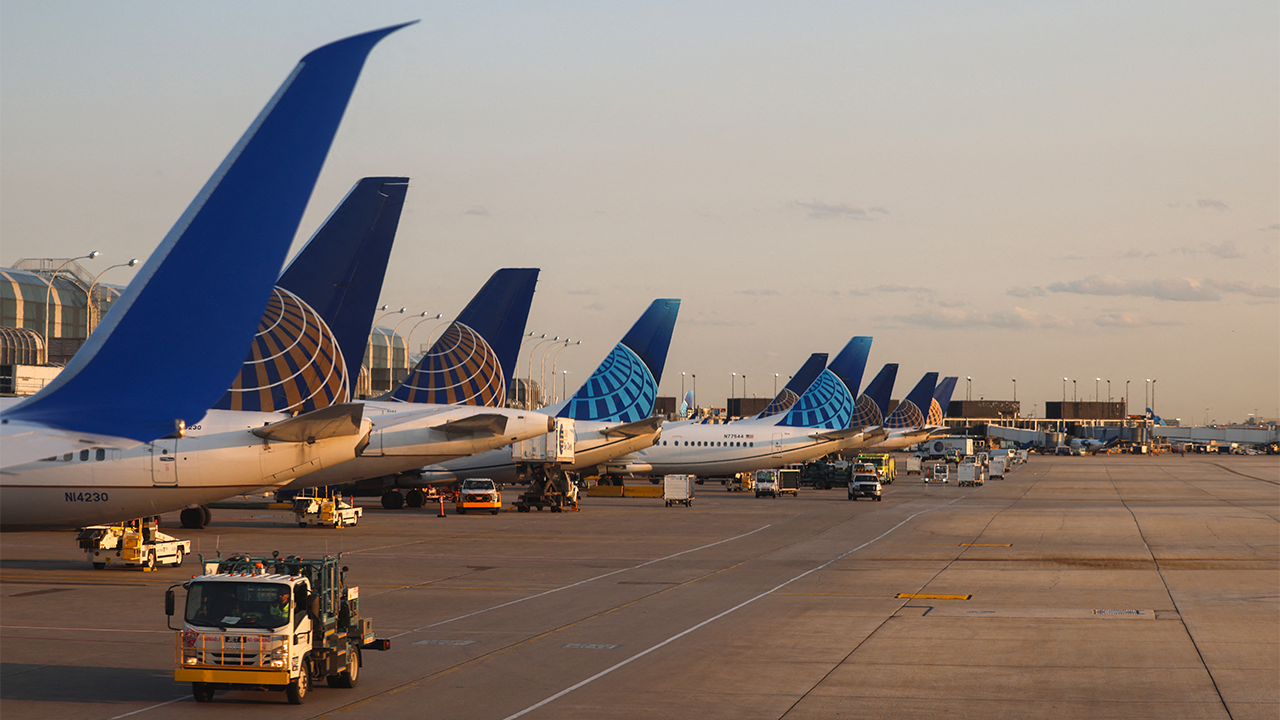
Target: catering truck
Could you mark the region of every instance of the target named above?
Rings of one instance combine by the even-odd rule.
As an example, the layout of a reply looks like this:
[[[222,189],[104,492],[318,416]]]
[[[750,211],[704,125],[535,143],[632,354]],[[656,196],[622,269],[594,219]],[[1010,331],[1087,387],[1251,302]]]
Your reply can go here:
[[[195,701],[210,702],[217,690],[283,690],[290,704],[302,704],[314,681],[324,679],[330,687],[350,688],[356,686],[362,662],[361,650],[389,650],[390,641],[375,638],[371,620],[360,615],[358,588],[345,586],[346,567],[340,566],[340,556],[329,555],[317,558],[282,557],[275,551],[271,557],[234,556],[202,563],[204,573],[167,590],[164,603],[170,629],[175,630],[175,681],[191,683]],[[185,589],[181,629],[172,626],[176,608],[176,588]]]

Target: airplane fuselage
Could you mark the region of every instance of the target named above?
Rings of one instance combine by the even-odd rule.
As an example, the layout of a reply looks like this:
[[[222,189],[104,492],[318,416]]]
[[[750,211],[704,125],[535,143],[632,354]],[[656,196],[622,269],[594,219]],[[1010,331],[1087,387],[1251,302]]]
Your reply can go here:
[[[372,427],[366,417],[358,434],[300,442],[275,441],[256,436],[250,431],[287,418],[284,414],[210,410],[200,422],[186,429],[185,437],[160,439],[131,448],[94,447],[5,468],[0,473],[0,530],[26,530],[70,528],[121,521],[178,510],[189,505],[208,503],[261,488],[281,486],[301,474],[350,460]]]
[[[840,449],[845,441],[821,438],[821,430],[742,422],[716,425],[673,423],[664,426],[661,439],[653,446],[604,463],[610,470],[649,474],[691,474],[706,477],[717,477],[811,460]]]

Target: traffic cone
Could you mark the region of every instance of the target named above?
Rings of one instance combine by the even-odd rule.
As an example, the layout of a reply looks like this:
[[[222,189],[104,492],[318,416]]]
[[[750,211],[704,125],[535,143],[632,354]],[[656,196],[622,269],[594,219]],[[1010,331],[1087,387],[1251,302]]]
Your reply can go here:
[[[438,496],[439,502],[439,513],[437,517],[441,518],[445,518],[446,516],[444,508],[444,500],[443,495]]]

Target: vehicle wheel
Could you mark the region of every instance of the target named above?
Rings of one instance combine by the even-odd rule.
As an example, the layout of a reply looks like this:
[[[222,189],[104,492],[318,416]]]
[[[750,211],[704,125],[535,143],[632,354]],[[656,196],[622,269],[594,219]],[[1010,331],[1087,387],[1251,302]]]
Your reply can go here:
[[[297,679],[291,682],[286,688],[286,696],[289,704],[299,705],[302,704],[310,687],[310,679],[307,667],[307,663],[304,658],[303,667]]]
[[[208,683],[200,682],[192,682],[192,688],[193,696],[196,702],[208,702],[212,701],[214,693],[213,688]]]
[[[491,512],[492,515],[497,515],[499,512],[499,510],[497,509],[492,509]]]
[[[106,566],[106,562],[93,562],[92,565],[93,569],[98,570],[103,570]]]
[[[206,527],[211,523],[212,517],[211,510],[206,506],[201,505],[199,508],[201,515],[199,530]]]
[[[182,566],[184,559],[184,551],[180,546],[176,550],[176,558],[174,564],[175,567],[179,567]]]
[[[425,505],[426,497],[425,493],[421,489],[413,488],[405,495],[405,504],[411,508],[420,508]]]
[[[877,501],[881,501],[882,500],[882,496],[878,496],[876,499]]]
[[[144,567],[149,570],[154,570],[156,567],[156,554],[154,550],[149,550],[144,564]]]
[[[300,521],[299,520],[298,525],[301,528],[305,528],[309,524],[305,521]]]
[[[405,502],[404,496],[395,490],[389,490],[384,492],[381,498],[381,503],[384,509],[391,510],[399,510],[404,506]]]
[[[180,523],[183,528],[190,529],[199,529],[203,516],[199,507],[194,508],[184,508],[180,513]]]
[[[351,688],[355,687],[358,681],[361,657],[359,649],[353,646],[348,649],[346,669],[336,675],[327,676],[327,682],[329,687],[338,688]]]
[[[465,508],[460,507],[456,509],[456,514],[461,515],[465,515],[466,513],[466,508]]]

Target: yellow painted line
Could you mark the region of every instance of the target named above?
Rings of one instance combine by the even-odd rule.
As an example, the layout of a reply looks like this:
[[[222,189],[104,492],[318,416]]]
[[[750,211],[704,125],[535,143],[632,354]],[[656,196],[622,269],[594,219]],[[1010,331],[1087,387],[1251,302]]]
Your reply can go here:
[[[937,594],[918,594],[901,593],[894,597],[901,599],[934,599],[957,600],[966,600],[971,599],[972,595],[959,595]]]
[[[894,596],[863,594],[829,593],[780,593],[772,593],[776,596],[822,597],[852,597],[877,598],[896,597]]]
[[[1011,544],[993,544],[971,543],[961,543],[958,545],[965,547],[1011,547]]]

